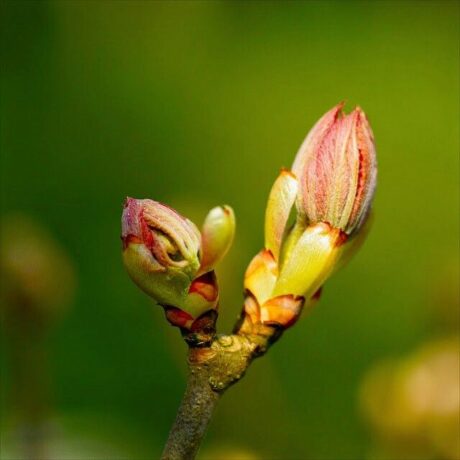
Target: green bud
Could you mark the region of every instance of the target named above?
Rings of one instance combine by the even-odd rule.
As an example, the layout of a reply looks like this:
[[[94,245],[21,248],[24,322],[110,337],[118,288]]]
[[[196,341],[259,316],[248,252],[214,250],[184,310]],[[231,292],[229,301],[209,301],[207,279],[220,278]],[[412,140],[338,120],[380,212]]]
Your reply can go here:
[[[234,213],[231,207],[224,205],[212,209],[208,214],[204,222],[202,229],[202,251],[200,272],[205,273],[215,267],[218,262],[225,256],[233,241],[235,230],[235,218]]]

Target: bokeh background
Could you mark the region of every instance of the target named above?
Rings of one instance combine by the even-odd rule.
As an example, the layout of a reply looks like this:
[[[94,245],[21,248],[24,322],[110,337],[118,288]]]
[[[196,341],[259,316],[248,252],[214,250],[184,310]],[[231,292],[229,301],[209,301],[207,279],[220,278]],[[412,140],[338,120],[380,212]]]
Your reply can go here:
[[[1,7],[2,61],[1,92],[1,216],[20,211],[44,226],[70,256],[75,269],[76,293],[49,338],[52,415],[64,429],[61,441],[74,459],[87,458],[80,450],[103,444],[111,451],[104,458],[158,458],[185,385],[185,348],[177,331],[166,325],[162,312],[126,276],[120,257],[120,215],[125,195],[164,201],[200,224],[208,209],[223,202],[234,206],[238,227],[234,248],[218,270],[221,288],[220,331],[228,333],[241,308],[243,269],[261,246],[265,199],[280,167],[289,167],[301,140],[320,115],[341,100],[347,100],[347,110],[358,104],[368,113],[376,138],[379,166],[374,225],[367,242],[350,265],[328,282],[316,310],[286,333],[266,357],[255,362],[244,379],[226,394],[218,408],[201,455],[216,460],[227,447],[229,458],[341,460],[372,457],[376,442],[358,399],[364,376],[378,361],[407,355],[426,341],[456,334],[459,224],[459,4],[455,1],[301,1],[297,2],[149,1],[3,1]],[[6,433],[14,416],[10,353],[5,342],[1,354],[2,427]]]

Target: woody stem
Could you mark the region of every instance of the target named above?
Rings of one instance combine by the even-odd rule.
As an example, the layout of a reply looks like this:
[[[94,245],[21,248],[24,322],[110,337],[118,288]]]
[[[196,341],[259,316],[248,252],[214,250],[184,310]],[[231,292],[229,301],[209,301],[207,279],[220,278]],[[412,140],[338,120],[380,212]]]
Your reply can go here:
[[[189,376],[185,393],[161,457],[162,460],[193,460],[198,451],[218,401],[226,389],[241,379],[252,360],[266,351],[268,343],[259,337],[234,334],[229,336],[222,336],[214,340],[209,347],[195,348],[191,347],[189,353]]]
[[[190,363],[189,368],[189,375],[186,389],[174,423],[171,430],[161,458],[164,460],[174,460],[191,459],[195,458],[212,416],[213,412],[220,397],[221,393],[213,390],[209,383],[209,369],[203,365]]]

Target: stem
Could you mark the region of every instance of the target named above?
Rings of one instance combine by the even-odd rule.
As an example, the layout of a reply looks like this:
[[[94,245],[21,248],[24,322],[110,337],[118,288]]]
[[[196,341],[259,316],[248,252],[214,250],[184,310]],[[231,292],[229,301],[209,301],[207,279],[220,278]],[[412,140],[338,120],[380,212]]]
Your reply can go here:
[[[206,365],[198,365],[190,363],[190,371],[186,390],[184,395],[161,458],[164,460],[174,460],[191,459],[195,458],[212,416],[215,407],[220,397],[220,393],[212,389],[209,380],[209,370]]]
[[[186,390],[175,421],[170,431],[161,459],[166,460],[194,460],[205,434],[218,400],[225,390],[242,378],[249,365],[254,358],[263,354],[267,350],[269,343],[267,337],[234,334],[230,336],[223,336],[216,339],[207,347],[191,347],[189,355],[189,376]]]

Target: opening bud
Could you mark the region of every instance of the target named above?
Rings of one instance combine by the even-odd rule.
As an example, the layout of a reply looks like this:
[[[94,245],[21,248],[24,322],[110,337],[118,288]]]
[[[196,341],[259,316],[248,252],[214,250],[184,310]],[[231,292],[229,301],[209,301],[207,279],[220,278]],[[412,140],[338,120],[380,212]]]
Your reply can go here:
[[[208,312],[217,310],[218,302],[218,289],[216,277],[212,269],[228,250],[232,240],[235,225],[233,211],[227,206],[212,209],[205,221],[202,235],[193,223],[169,207],[153,200],[126,198],[122,218],[123,261],[132,280],[145,292],[166,309],[167,319],[173,324],[183,329],[191,330],[196,329],[195,321]],[[215,321],[217,314],[207,316]],[[209,327],[208,320],[205,327]]]

